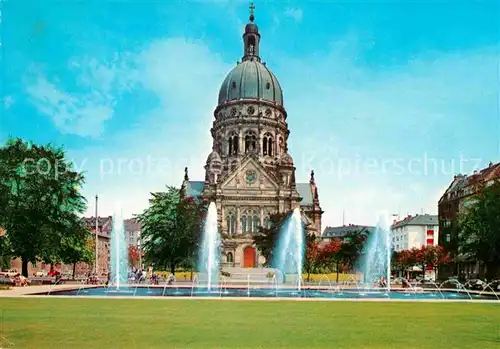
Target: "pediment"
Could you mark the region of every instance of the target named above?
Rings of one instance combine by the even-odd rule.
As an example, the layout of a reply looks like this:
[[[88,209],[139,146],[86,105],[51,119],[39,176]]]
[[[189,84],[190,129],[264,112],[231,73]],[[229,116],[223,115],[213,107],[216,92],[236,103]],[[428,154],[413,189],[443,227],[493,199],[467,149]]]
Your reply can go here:
[[[221,184],[222,190],[231,188],[240,189],[277,190],[280,187],[273,177],[259,161],[259,160],[252,156],[248,156],[241,161],[226,177]]]

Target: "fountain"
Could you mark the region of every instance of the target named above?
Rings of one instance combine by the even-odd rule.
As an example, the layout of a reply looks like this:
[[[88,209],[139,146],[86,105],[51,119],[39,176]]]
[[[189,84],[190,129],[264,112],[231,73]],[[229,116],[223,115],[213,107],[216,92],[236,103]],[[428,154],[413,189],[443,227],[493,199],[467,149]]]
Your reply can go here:
[[[361,259],[361,265],[364,275],[364,280],[365,286],[370,285],[381,280],[383,278],[387,279],[385,285],[387,292],[390,292],[391,260],[392,250],[390,236],[390,228],[388,224],[387,214],[384,213],[379,215],[379,220],[375,230],[368,238],[365,252]]]
[[[283,280],[286,281],[286,274],[289,273],[297,274],[297,285],[298,291],[301,291],[302,285],[302,269],[305,247],[305,242],[304,229],[301,217],[301,213],[299,208],[295,208],[292,214],[285,222],[279,234],[278,242],[275,249],[273,264],[283,275]]]
[[[218,230],[218,218],[215,203],[211,202],[209,206],[207,215],[202,235],[202,243],[200,248],[198,266],[199,272],[207,278],[206,282],[207,290],[209,291],[213,288],[217,287],[219,280],[220,249],[221,242]]]
[[[119,290],[121,285],[127,284],[128,276],[127,278],[128,270],[128,255],[126,239],[124,229],[124,222],[121,209],[117,208],[112,220],[111,245],[111,280],[115,282],[116,290]]]

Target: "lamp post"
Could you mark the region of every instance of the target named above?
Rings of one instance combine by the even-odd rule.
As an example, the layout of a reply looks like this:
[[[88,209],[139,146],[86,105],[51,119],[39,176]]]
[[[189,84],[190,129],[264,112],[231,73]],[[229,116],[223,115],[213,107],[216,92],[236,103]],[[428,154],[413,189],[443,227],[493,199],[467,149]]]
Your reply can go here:
[[[95,198],[95,214],[96,218],[95,223],[95,269],[96,277],[98,277],[98,239],[99,227],[98,208],[98,195],[96,195]]]

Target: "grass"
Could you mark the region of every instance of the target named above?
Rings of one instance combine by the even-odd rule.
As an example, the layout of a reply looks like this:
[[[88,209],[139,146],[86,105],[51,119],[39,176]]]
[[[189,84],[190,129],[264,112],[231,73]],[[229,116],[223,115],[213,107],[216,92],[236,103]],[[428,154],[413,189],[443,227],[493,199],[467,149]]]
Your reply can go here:
[[[6,342],[2,343],[2,336],[14,344],[13,348],[37,349],[80,348],[246,348],[368,348],[372,349],[387,348],[423,349],[428,348],[500,348],[500,304],[442,303],[338,302],[260,301],[200,300],[185,300],[163,299],[144,300],[118,299],[0,298],[0,314],[2,322],[0,329],[0,347],[6,348]]]

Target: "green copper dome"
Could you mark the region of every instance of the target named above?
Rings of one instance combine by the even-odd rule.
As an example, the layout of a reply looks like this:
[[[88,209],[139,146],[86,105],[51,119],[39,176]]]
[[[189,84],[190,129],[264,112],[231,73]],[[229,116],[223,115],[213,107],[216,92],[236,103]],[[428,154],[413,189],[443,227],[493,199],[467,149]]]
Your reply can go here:
[[[226,77],[220,89],[218,101],[220,105],[230,101],[254,99],[255,100],[263,100],[275,103],[283,107],[283,95],[282,90],[278,81],[274,74],[262,63],[256,59],[248,59],[238,64]]]
[[[227,76],[221,86],[218,99],[219,105],[232,101],[243,100],[262,100],[270,102],[283,107],[283,95],[282,90],[278,81],[274,74],[261,62],[260,55],[260,35],[258,26],[254,22],[254,15],[253,11],[255,8],[252,3],[250,7],[250,15],[249,22],[245,27],[245,31],[243,35],[243,53],[242,62],[237,65]]]

